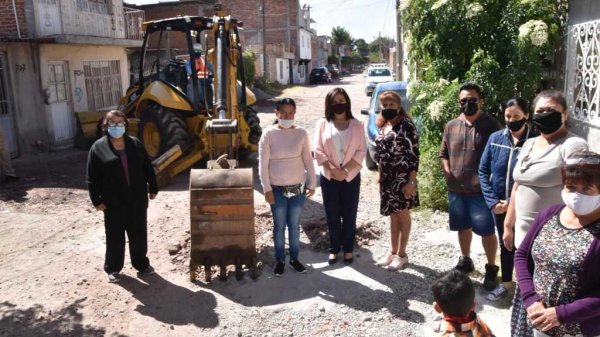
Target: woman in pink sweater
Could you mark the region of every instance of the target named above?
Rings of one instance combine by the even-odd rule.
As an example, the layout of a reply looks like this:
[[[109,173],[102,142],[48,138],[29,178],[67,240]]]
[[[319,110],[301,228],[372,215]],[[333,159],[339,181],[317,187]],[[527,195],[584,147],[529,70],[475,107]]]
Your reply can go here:
[[[306,130],[295,125],[294,118],[296,111],[295,101],[290,98],[283,98],[277,102],[275,112],[278,119],[277,123],[270,127],[263,133],[259,143],[259,174],[266,201],[270,204],[272,212],[274,225],[274,240],[276,263],[274,270],[274,275],[279,277],[283,274],[285,266],[285,228],[288,227],[290,264],[296,272],[303,273],[307,270],[298,260],[299,246],[299,222],[302,209],[306,198],[313,195],[316,185],[315,171],[312,160],[310,144]]]
[[[338,254],[342,248],[344,264],[351,264],[353,260],[353,250],[356,228],[356,221],[359,198],[360,182],[360,172],[366,153],[366,143],[363,123],[352,116],[350,100],[345,90],[341,88],[335,88],[327,94],[325,101],[325,116],[317,122],[315,133],[315,156],[320,169],[320,181],[330,240],[328,264],[332,265],[337,262]]]

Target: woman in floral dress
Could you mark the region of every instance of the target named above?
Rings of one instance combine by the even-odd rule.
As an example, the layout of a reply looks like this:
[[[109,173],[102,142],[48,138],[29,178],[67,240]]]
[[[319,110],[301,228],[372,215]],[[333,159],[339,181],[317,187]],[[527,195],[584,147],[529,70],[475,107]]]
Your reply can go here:
[[[587,151],[570,156],[561,169],[563,183],[562,198],[565,205],[550,206],[539,213],[515,254],[515,268],[524,306],[526,308],[528,323],[534,327],[533,333],[534,337],[593,336],[600,336],[600,175],[600,155]]]
[[[380,211],[382,215],[390,216],[391,240],[391,246],[388,254],[376,262],[376,264],[389,270],[397,270],[405,268],[408,263],[408,257],[406,251],[411,228],[410,209],[419,206],[416,177],[419,164],[419,137],[418,132],[408,113],[403,110],[400,96],[392,91],[385,91],[379,97],[381,113],[377,121],[380,130],[376,138],[377,154],[380,178],[380,194],[381,198]]]

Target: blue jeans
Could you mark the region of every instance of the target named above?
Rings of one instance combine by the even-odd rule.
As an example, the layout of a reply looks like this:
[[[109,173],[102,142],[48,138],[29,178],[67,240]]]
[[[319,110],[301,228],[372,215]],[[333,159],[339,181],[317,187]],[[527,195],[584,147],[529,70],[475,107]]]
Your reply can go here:
[[[299,222],[301,213],[306,197],[304,193],[287,199],[283,194],[279,186],[272,186],[275,202],[271,207],[274,225],[274,237],[275,255],[277,262],[285,262],[285,228],[287,225],[288,231],[290,260],[297,260],[299,251]]]

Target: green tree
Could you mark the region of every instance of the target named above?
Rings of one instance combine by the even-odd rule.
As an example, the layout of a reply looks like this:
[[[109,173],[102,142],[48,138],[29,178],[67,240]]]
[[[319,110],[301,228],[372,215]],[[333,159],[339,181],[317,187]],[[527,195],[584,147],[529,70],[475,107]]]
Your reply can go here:
[[[364,57],[367,57],[369,54],[369,44],[363,39],[358,39],[354,41],[354,49]]]
[[[378,53],[380,50],[389,48],[395,46],[395,41],[393,38],[387,37],[382,37],[380,36],[368,44],[370,53]]]
[[[340,46],[345,45],[349,46],[352,44],[353,40],[349,32],[344,28],[340,26],[335,26],[337,27],[332,28],[331,36],[332,40],[332,43],[337,46]]]

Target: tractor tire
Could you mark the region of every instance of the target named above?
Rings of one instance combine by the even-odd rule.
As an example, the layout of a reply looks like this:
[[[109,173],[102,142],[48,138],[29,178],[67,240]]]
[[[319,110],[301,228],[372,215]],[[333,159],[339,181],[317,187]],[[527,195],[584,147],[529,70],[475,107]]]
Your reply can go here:
[[[248,142],[251,144],[258,144],[260,140],[262,134],[262,130],[260,124],[260,120],[258,116],[256,111],[250,107],[247,107],[244,112],[244,118],[250,130],[248,137]]]
[[[179,145],[184,154],[193,144],[193,138],[187,133],[184,119],[175,111],[155,103],[150,103],[145,108],[141,116],[138,128],[138,137],[143,144],[150,158],[154,160],[174,146]]]

